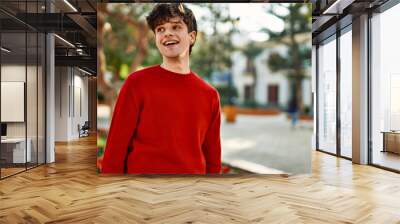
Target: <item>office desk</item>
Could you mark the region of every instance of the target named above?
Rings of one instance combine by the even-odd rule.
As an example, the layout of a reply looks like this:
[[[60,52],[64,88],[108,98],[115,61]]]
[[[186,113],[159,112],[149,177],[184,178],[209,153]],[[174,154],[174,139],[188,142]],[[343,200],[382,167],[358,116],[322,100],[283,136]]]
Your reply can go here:
[[[6,162],[7,163],[20,163],[31,162],[31,148],[32,142],[30,138],[27,138],[27,146],[26,155],[25,152],[25,138],[7,138],[5,139],[1,139],[1,156]],[[26,159],[27,157],[27,161],[25,161]]]

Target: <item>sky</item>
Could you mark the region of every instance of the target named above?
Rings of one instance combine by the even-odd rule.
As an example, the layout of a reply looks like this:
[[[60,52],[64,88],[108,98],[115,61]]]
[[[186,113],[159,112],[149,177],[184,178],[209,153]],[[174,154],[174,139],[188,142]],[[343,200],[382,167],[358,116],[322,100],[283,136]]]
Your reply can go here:
[[[240,31],[240,34],[235,35],[232,40],[235,45],[240,46],[245,44],[251,41],[265,41],[269,38],[267,34],[258,31],[263,28],[268,28],[273,31],[282,31],[284,28],[284,22],[278,18],[274,16],[267,13],[267,9],[274,3],[229,3],[229,12],[231,17],[235,18],[239,17],[240,19],[237,25]],[[188,6],[193,12],[197,18],[209,15],[207,11],[195,4],[188,4]],[[212,31],[210,24],[198,22],[198,29],[210,34]],[[278,14],[285,15],[289,12],[285,7],[279,7],[277,10]],[[231,27],[217,27],[221,30],[229,30]]]

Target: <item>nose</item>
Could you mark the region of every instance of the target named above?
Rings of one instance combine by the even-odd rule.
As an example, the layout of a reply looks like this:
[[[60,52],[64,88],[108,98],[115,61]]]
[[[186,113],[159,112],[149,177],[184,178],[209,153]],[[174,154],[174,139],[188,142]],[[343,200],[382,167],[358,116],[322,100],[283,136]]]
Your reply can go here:
[[[170,36],[173,34],[171,30],[172,29],[167,28],[164,33],[164,35],[165,37]]]

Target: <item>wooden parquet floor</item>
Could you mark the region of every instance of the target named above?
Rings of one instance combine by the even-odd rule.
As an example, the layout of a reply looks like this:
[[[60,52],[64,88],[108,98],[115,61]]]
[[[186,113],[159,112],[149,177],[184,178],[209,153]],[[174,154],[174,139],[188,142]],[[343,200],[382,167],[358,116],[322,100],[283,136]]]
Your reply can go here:
[[[21,174],[0,181],[0,223],[214,223],[369,223],[400,223],[400,175],[368,166],[352,165],[351,162],[318,152],[313,152],[313,174],[284,177],[276,175],[268,175],[194,176],[103,176],[96,173],[96,141],[94,136],[68,144],[57,144],[56,163],[39,167]]]

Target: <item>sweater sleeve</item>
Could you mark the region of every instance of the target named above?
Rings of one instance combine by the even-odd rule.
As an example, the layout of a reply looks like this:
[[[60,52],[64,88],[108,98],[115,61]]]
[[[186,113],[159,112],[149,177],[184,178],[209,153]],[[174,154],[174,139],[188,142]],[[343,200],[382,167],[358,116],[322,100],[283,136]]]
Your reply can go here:
[[[129,146],[130,146],[132,137],[136,128],[139,112],[138,104],[132,91],[133,88],[131,82],[133,81],[128,78],[125,82],[121,89],[116,103],[114,108],[113,115],[107,139],[102,166],[102,173],[124,173],[125,160],[127,155]]]
[[[220,109],[219,96],[217,91],[216,95],[213,99],[212,117],[211,122],[207,131],[205,139],[203,143],[202,148],[205,157],[206,163],[206,173],[221,173],[221,153],[220,132],[220,128],[221,120]]]

